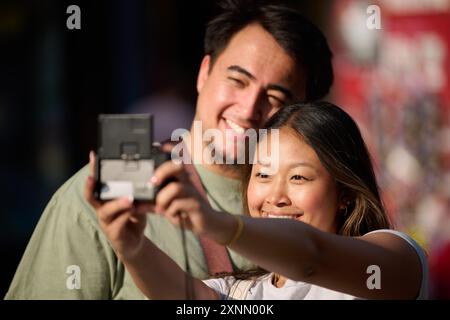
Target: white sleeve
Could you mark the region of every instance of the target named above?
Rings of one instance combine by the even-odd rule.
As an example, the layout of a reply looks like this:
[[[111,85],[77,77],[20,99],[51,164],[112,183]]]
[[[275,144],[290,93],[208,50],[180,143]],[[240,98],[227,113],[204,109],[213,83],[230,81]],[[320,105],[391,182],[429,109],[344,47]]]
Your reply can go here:
[[[385,229],[376,230],[368,233],[385,232],[393,234],[398,236],[405,240],[409,244],[414,248],[420,260],[422,269],[422,279],[420,291],[415,300],[419,300],[428,299],[428,273],[429,275],[428,268],[428,264],[426,255],[424,251],[420,245],[416,241],[406,234],[395,230]]]
[[[203,281],[204,283],[212,289],[216,291],[220,296],[221,300],[227,300],[230,290],[232,284],[234,280],[234,278],[230,276],[229,277],[221,278],[215,278],[204,280]]]

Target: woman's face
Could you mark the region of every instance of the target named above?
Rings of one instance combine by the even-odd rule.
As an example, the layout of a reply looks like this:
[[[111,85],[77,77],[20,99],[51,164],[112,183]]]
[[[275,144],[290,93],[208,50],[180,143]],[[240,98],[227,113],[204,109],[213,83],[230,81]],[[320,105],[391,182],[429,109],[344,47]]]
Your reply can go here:
[[[282,128],[279,132],[279,144],[268,136],[260,142],[255,153],[255,159],[247,191],[247,198],[250,215],[254,217],[287,218],[305,222],[323,231],[336,233],[336,213],[338,209],[338,193],[335,180],[322,165],[315,151],[298,136],[292,128]],[[275,142],[278,144],[278,170],[270,170],[270,160],[275,161],[277,155],[272,155],[270,150],[276,150]],[[257,161],[258,150],[267,140],[267,158]]]

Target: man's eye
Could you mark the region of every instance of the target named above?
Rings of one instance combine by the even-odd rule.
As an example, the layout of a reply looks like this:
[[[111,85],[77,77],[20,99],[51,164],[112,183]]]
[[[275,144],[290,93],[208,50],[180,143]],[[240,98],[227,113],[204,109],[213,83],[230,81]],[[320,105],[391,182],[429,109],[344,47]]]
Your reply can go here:
[[[284,100],[272,95],[269,95],[268,98],[271,105],[278,108],[283,106],[284,104],[285,106],[285,102]]]
[[[232,83],[233,82],[236,86],[240,87],[244,87],[245,85],[245,83],[239,79],[232,77],[228,77],[229,81],[230,79]]]

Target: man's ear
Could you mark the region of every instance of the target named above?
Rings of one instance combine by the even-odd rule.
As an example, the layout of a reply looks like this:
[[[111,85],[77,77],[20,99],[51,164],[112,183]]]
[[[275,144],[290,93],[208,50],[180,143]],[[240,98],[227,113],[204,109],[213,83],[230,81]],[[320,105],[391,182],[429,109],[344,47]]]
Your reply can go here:
[[[199,93],[203,87],[209,75],[209,71],[210,65],[211,56],[209,55],[205,55],[201,63],[197,79],[197,92]]]

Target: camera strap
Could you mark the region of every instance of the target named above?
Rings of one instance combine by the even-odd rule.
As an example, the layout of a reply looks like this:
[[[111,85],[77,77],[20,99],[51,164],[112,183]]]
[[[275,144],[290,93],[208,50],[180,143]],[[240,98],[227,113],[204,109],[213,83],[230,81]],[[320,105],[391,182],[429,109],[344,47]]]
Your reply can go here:
[[[209,274],[212,275],[225,272],[229,273],[233,272],[232,264],[226,247],[219,244],[208,238],[203,236],[199,236],[199,240],[205,256],[206,261]],[[202,183],[199,175],[195,167],[191,164],[184,164],[184,166],[189,175],[189,179],[194,187],[205,200],[209,203],[205,189]]]

